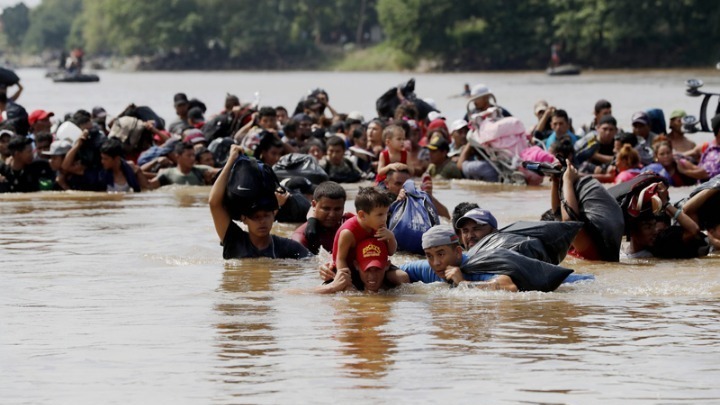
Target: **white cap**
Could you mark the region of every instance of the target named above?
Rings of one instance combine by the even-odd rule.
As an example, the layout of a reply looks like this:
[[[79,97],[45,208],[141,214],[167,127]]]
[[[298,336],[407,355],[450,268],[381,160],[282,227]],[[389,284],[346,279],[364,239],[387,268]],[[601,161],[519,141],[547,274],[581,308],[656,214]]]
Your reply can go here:
[[[486,95],[493,94],[491,90],[484,84],[477,84],[472,88],[471,93],[471,98],[478,98]]]
[[[462,119],[458,119],[453,122],[450,127],[450,131],[451,135],[454,132],[466,127],[468,127],[468,123],[466,120]]]
[[[70,121],[64,121],[58,128],[56,134],[56,139],[61,140],[66,139],[73,143],[81,136],[82,130],[76,125]]]
[[[445,118],[440,112],[436,111],[432,111],[428,113],[427,117],[430,122],[431,122],[439,118],[441,119],[445,119]]]

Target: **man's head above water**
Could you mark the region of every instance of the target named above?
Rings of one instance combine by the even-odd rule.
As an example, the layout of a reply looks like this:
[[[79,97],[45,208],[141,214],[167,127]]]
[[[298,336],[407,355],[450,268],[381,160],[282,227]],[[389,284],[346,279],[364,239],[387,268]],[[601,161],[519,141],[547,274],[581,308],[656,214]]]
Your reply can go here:
[[[455,222],[455,227],[459,232],[462,242],[466,249],[469,249],[476,244],[483,238],[489,234],[497,231],[498,226],[497,221],[490,211],[479,208],[475,208],[467,212]]]

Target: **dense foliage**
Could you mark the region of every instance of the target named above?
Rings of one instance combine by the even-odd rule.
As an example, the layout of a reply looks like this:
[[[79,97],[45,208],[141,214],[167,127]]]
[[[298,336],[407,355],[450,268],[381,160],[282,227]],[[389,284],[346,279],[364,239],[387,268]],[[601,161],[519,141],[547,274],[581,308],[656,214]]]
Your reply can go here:
[[[260,1],[178,0],[45,0],[29,12],[23,5],[6,8],[2,15],[5,38],[12,49],[22,44],[26,52],[82,46],[91,54],[153,56],[182,62],[177,67],[230,67],[283,68],[319,66],[326,55],[337,55],[351,43],[356,48],[374,44],[378,39],[371,32],[382,32],[385,44],[415,58],[435,60],[446,69],[516,69],[541,68],[547,64],[552,43],[560,45],[562,61],[597,67],[700,66],[715,64],[720,57],[720,9],[714,0],[469,0],[461,2],[445,2],[434,0],[272,0]]]

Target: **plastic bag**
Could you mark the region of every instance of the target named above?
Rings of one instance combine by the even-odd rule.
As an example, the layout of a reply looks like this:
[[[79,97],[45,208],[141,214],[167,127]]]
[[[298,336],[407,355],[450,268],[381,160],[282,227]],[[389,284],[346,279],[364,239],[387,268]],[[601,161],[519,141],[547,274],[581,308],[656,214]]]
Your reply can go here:
[[[430,198],[425,192],[416,189],[413,181],[409,180],[404,183],[403,188],[407,194],[404,200],[394,202],[390,207],[388,215],[389,216],[388,227],[394,234],[398,244],[398,250],[419,254],[424,254],[422,247],[422,235],[433,226],[440,224],[440,220],[437,211]]]
[[[272,167],[279,180],[283,180],[292,177],[303,177],[309,180],[314,184],[319,184],[328,180],[328,175],[320,166],[315,158],[311,155],[296,153],[292,153],[287,155],[282,156],[278,162]]]

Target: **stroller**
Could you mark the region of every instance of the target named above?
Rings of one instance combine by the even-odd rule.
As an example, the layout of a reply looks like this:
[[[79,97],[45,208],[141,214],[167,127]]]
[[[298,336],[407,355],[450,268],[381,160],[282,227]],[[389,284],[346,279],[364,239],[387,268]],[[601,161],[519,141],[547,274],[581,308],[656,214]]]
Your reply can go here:
[[[498,174],[499,182],[509,184],[524,185],[528,184],[528,173],[521,165],[523,160],[521,156],[522,152],[530,147],[525,128],[521,121],[514,117],[502,117],[499,108],[491,107],[485,111],[475,114],[470,118],[473,125],[472,129],[468,135],[468,141],[480,157],[489,163]]]

